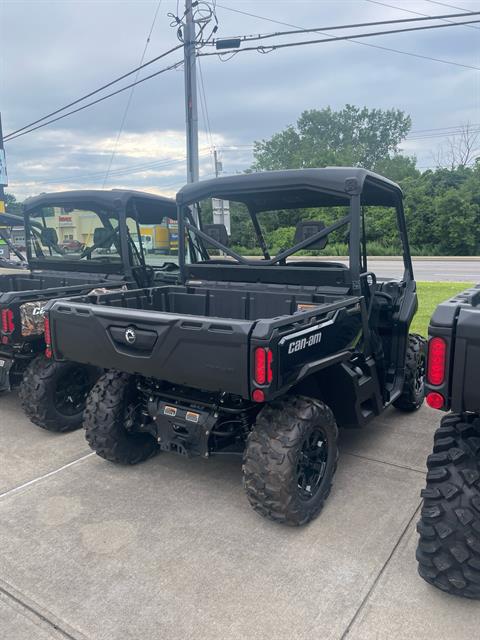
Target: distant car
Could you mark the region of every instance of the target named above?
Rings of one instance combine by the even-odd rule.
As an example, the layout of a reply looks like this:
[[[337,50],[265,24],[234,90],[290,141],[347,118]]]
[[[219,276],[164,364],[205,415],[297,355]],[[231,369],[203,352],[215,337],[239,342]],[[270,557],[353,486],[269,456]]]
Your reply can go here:
[[[70,240],[60,244],[60,247],[66,251],[67,252],[72,253],[81,252],[85,248],[85,244],[77,240]]]

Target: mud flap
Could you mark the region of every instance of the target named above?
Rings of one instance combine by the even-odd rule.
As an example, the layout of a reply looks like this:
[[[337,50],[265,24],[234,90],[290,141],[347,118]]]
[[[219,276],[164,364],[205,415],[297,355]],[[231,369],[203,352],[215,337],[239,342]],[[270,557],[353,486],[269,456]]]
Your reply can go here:
[[[10,371],[13,364],[13,360],[0,358],[0,392],[5,391],[11,391],[10,378]]]

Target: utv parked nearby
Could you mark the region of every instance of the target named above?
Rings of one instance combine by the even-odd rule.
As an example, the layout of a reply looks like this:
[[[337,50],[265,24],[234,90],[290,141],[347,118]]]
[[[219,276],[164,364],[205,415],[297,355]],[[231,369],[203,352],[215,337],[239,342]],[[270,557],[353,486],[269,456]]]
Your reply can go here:
[[[48,194],[30,199],[25,205],[24,218],[29,271],[0,276],[0,391],[7,391],[20,384],[20,397],[24,410],[36,425],[52,431],[67,431],[81,426],[86,395],[102,371],[98,367],[56,362],[44,356],[45,346],[43,308],[48,300],[100,290],[130,286],[152,286],[156,281],[176,280],[178,265],[155,258],[156,265],[147,264],[152,259],[143,252],[141,225],[162,224],[169,218],[176,218],[176,206],[173,200],[133,191],[113,190],[109,191],[78,191]],[[64,249],[65,242],[72,243],[77,239],[76,251]]]
[[[449,593],[480,599],[480,388],[479,384],[480,366],[480,284],[439,305],[431,319],[427,374],[427,403],[434,408],[452,412],[445,416],[435,434],[433,452],[427,459],[428,474],[426,488],[422,493],[424,501],[418,528],[420,536],[417,552],[420,575],[428,582]]]
[[[111,370],[100,379],[89,396],[84,422],[88,443],[101,456],[114,462],[137,463],[161,450],[206,457],[221,451],[244,450],[244,482],[250,504],[261,514],[290,525],[301,525],[316,517],[329,493],[337,462],[337,426],[360,427],[391,405],[410,412],[422,405],[425,354],[423,338],[409,334],[409,327],[418,305],[399,186],[380,176],[358,168],[330,168],[261,173],[220,178],[187,186],[177,194],[179,226],[181,285],[147,288],[49,304],[51,350],[57,360],[78,362]],[[368,268],[365,230],[374,207],[386,207],[395,214],[392,222],[404,260],[404,272],[398,281],[378,279]],[[248,225],[262,258],[247,257],[230,248],[225,225],[207,224],[211,197],[229,200],[233,225]],[[293,222],[291,246],[271,257],[265,232]],[[348,264],[321,258],[329,237],[348,244]]]

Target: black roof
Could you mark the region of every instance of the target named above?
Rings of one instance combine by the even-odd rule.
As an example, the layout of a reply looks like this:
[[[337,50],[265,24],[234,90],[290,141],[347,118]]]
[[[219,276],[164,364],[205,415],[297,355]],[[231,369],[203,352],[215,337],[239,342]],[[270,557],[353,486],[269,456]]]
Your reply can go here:
[[[28,212],[43,206],[66,206],[70,207],[97,206],[109,210],[126,207],[130,202],[134,202],[138,213],[138,221],[144,224],[154,224],[160,222],[164,217],[177,218],[175,200],[154,194],[135,190],[117,189],[111,190],[81,190],[47,193],[27,199],[24,204],[24,212]]]
[[[306,206],[327,206],[348,204],[348,200],[352,195],[361,194],[363,205],[393,206],[403,194],[397,184],[378,174],[358,167],[329,167],[321,168],[272,171],[226,176],[186,185],[177,193],[177,203],[184,205],[210,197],[216,197],[241,202],[259,211],[271,209],[285,209]]]

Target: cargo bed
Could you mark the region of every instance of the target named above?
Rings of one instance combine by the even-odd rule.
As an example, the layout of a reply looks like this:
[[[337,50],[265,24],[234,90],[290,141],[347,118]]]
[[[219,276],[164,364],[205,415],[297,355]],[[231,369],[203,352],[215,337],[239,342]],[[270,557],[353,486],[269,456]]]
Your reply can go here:
[[[17,272],[16,273],[0,274],[0,294],[7,293],[34,291],[72,286],[76,283],[97,282],[100,276],[94,277],[90,274],[82,273],[73,273],[63,274],[43,272]]]
[[[277,364],[275,382],[269,390],[271,394],[286,386],[291,375],[298,378],[298,372],[309,362],[305,375],[331,355],[342,358],[362,324],[359,297],[319,294],[313,287],[290,287],[288,292],[273,285],[249,285],[248,290],[218,282],[216,286],[167,286],[108,294],[98,297],[86,296],[72,300],[54,301],[47,306],[54,342],[53,347],[55,357],[141,375],[191,387],[240,395],[248,399],[251,368],[251,350],[257,346],[269,347]],[[312,349],[292,349],[291,342],[332,331],[332,335],[326,340],[312,341]]]

